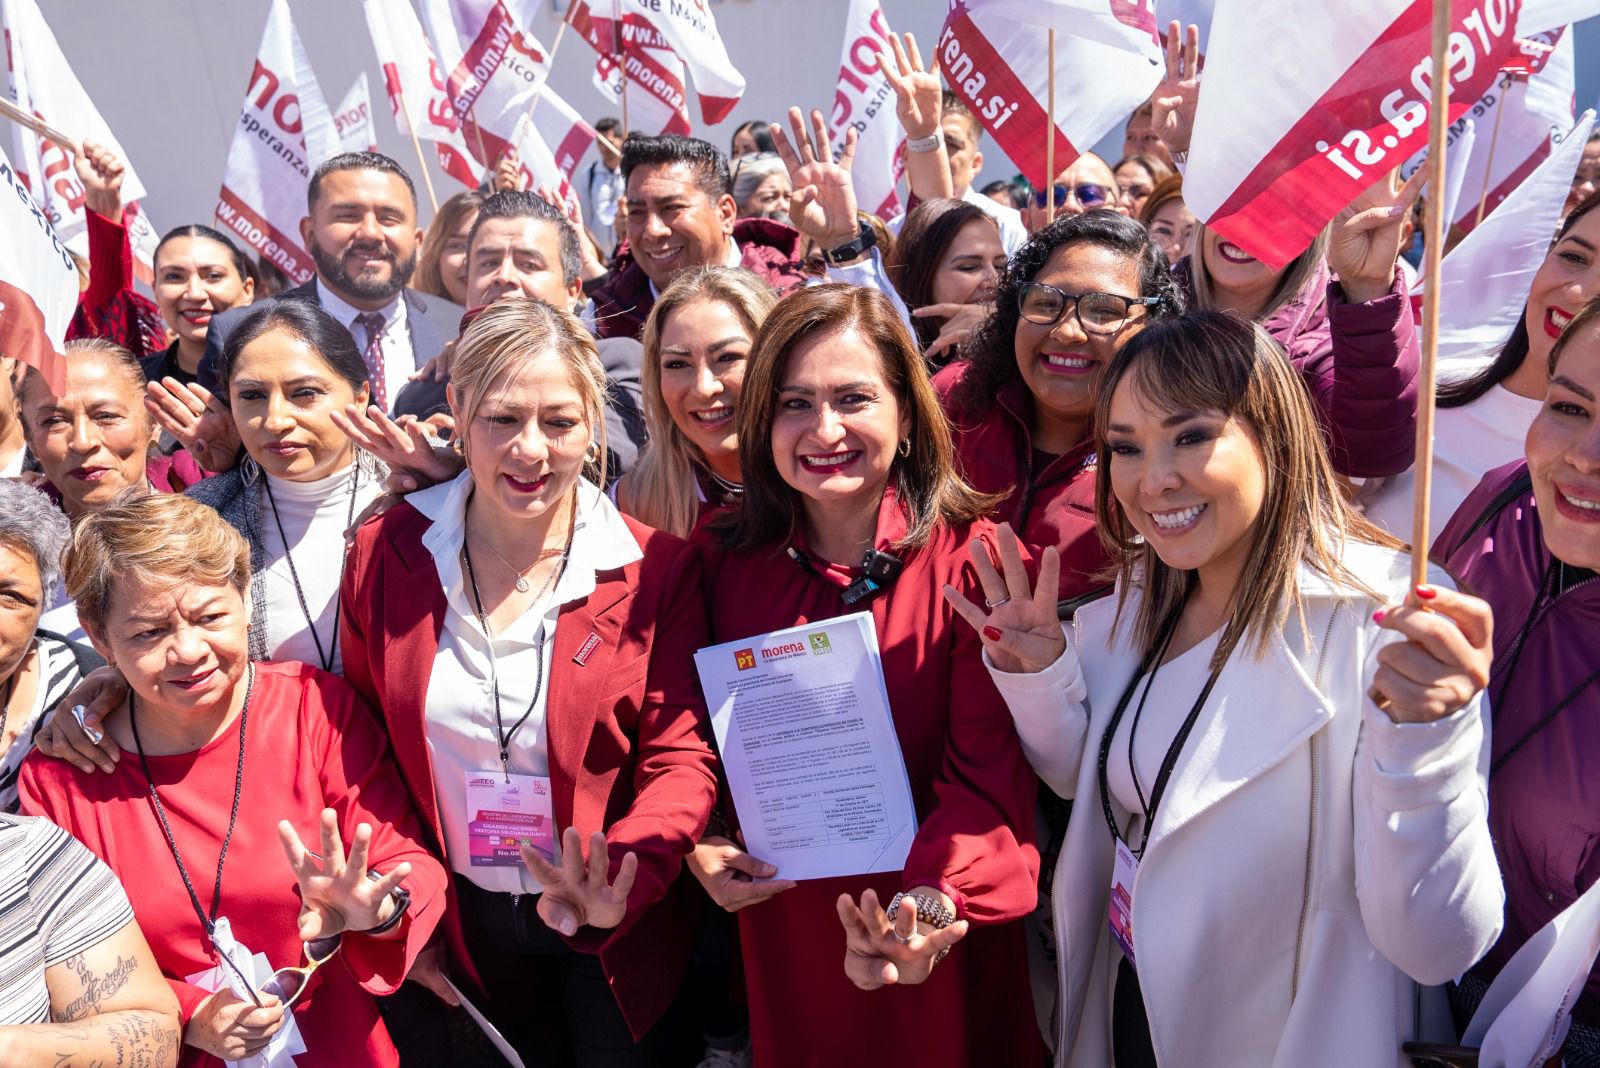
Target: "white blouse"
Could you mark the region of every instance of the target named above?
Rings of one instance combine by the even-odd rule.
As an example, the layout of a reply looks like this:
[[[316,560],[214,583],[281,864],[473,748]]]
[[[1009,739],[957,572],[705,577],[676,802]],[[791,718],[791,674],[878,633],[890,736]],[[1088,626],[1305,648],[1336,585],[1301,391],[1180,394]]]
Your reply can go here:
[[[447,610],[427,691],[425,732],[432,762],[447,859],[451,869],[488,891],[536,894],[543,888],[524,866],[472,866],[469,854],[467,776],[500,769],[492,680],[498,675],[502,724],[508,731],[532,704],[527,720],[512,738],[507,767],[512,774],[548,776],[546,696],[549,688],[554,631],[561,608],[594,593],[597,572],[617,569],[642,558],[641,548],[615,506],[587,480],[578,483],[578,511],[570,556],[552,592],[490,640],[482,629],[461,562],[466,509],[474,486],[470,470],[455,479],[409,496],[407,501],[433,523],[421,540],[432,555],[446,596]]]

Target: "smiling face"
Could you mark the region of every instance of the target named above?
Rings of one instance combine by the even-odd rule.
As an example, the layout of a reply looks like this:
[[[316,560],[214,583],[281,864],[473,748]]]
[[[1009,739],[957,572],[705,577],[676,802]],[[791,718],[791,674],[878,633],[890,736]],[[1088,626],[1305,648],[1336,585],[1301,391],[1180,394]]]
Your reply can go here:
[[[1137,384],[1137,376],[1123,375],[1111,397],[1106,431],[1112,492],[1134,530],[1142,535],[1167,566],[1181,570],[1199,570],[1201,583],[1231,590],[1249,557],[1267,493],[1265,461],[1253,430],[1239,420],[1216,411],[1176,412],[1150,402]]]
[[[1085,332],[1070,308],[1051,327],[1019,319],[1014,337],[1014,352],[1023,381],[1034,398],[1036,413],[1036,435],[1050,423],[1085,427],[1095,408],[1094,383],[1101,367],[1109,361],[1118,348],[1140,330],[1145,308],[1133,307],[1129,321],[1114,335],[1101,335]],[[1098,292],[1133,298],[1140,297],[1138,262],[1132,257],[1101,245],[1078,242],[1056,247],[1032,281],[1048,284],[1070,295]],[[1061,452],[1074,442],[1055,442]]]
[[[371,309],[384,306],[411,280],[423,235],[416,223],[416,205],[403,180],[397,175],[378,170],[358,169],[330,172],[321,183],[320,194],[310,216],[301,220],[301,235],[311,253],[320,279],[353,306]]]
[[[240,351],[230,378],[230,405],[245,450],[268,474],[287,481],[308,482],[328,477],[349,464],[355,452],[347,436],[332,422],[331,414],[353,403],[366,405],[367,389],[356,392],[309,343],[284,329],[272,329],[254,339]]]
[[[202,237],[175,237],[161,246],[155,263],[153,288],[162,317],[183,342],[204,345],[212,315],[233,307],[250,304],[254,291],[254,280],[240,277],[229,249],[214,240]]]
[[[1121,214],[1129,214],[1121,200],[1117,183],[1109,165],[1095,153],[1087,152],[1080,156],[1052,182],[1051,196],[1059,187],[1063,199],[1055,209],[1055,218],[1086,213],[1093,210],[1111,210]],[[1044,228],[1052,219],[1046,206],[1039,204],[1037,194],[1030,201],[1023,218],[1030,232]]]
[[[958,232],[946,251],[932,282],[932,300],[936,303],[966,304],[991,302],[1007,260],[996,225],[988,217],[971,219]]]
[[[145,485],[148,451],[154,437],[154,426],[143,404],[143,382],[135,382],[133,369],[121,366],[113,357],[91,351],[81,351],[68,360],[67,390],[58,397],[38,375],[31,375],[20,398],[29,444],[51,483],[61,492],[67,514],[74,517],[101,507],[126,488]]]
[[[1142,164],[1130,161],[1122,164],[1115,172],[1115,179],[1122,205],[1131,216],[1137,218],[1143,210],[1145,202],[1154,186],[1153,178]]]
[[[464,427],[463,448],[474,482],[473,507],[490,509],[499,520],[526,521],[549,515],[570,497],[581,473],[592,438],[592,417],[566,363],[555,350],[545,349],[491,381],[475,411],[461,411],[462,398],[450,387],[451,408],[458,427]]]
[[[1600,209],[1592,209],[1578,220],[1567,233],[1551,248],[1531,284],[1524,322],[1529,336],[1529,360],[1542,368],[1547,366],[1550,352],[1561,332],[1588,300],[1600,294]]]
[[[1250,255],[1212,230],[1207,229],[1200,244],[1200,253],[1205,268],[1209,275],[1220,306],[1232,308],[1265,307],[1278,285],[1284,269],[1275,269]]]
[[[1572,183],[1563,211],[1569,212],[1600,188],[1600,139],[1592,139],[1585,144],[1579,166]]]
[[[735,413],[753,337],[734,307],[720,301],[702,298],[683,305],[668,315],[660,333],[660,384],[662,399],[676,427],[717,470],[717,460],[738,462]]]
[[[1194,227],[1196,219],[1181,197],[1173,197],[1164,202],[1155,212],[1151,219],[1149,231],[1152,240],[1161,246],[1171,264],[1175,264],[1190,252]]]
[[[1531,423],[1526,439],[1526,455],[1546,544],[1555,557],[1573,566],[1600,570],[1600,325],[1590,320],[1579,336],[1568,339],[1551,379],[1544,407]]]
[[[471,210],[463,214],[457,228],[446,239],[440,253],[438,266],[440,278],[450,300],[468,307],[468,240],[473,225],[477,217],[477,210]]]
[[[710,197],[697,183],[693,166],[681,164],[641,165],[630,172],[627,188],[627,235],[635,259],[659,291],[664,289],[679,272],[692,267],[724,264],[737,208],[731,196]]]
[[[170,716],[177,720],[202,719],[224,712],[248,663],[248,609],[241,593],[232,586],[166,582],[152,583],[128,575],[114,580],[109,587],[103,633],[85,625],[94,646],[121,672],[141,702],[141,712]]]
[[[481,307],[507,296],[524,296],[542,300],[564,310],[571,310],[581,291],[581,278],[564,280],[560,255],[560,233],[555,225],[543,218],[489,218],[480,226],[471,246],[469,261],[468,307]]]
[[[803,497],[808,514],[815,504],[840,505],[882,498],[899,444],[910,432],[910,415],[885,380],[881,358],[872,342],[851,326],[815,334],[795,346],[780,377],[771,434],[773,460],[779,476]]]

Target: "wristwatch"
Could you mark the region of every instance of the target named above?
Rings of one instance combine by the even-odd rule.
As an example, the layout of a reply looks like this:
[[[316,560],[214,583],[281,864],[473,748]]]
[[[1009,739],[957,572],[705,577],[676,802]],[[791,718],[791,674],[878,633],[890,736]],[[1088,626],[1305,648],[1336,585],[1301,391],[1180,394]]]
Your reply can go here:
[[[411,898],[409,890],[403,886],[393,888],[389,895],[394,901],[395,907],[390,916],[377,926],[358,933],[368,935],[378,935],[388,932],[400,924],[408,908]],[[368,878],[375,881],[383,877],[377,871],[368,871]]]
[[[859,258],[877,244],[876,230],[864,220],[858,222],[859,228],[857,237],[851,242],[823,252],[824,259],[831,265],[838,265],[850,262]]]
[[[908,151],[915,153],[925,153],[937,151],[944,143],[942,130],[936,129],[928,137],[918,138],[907,138],[906,143]]]

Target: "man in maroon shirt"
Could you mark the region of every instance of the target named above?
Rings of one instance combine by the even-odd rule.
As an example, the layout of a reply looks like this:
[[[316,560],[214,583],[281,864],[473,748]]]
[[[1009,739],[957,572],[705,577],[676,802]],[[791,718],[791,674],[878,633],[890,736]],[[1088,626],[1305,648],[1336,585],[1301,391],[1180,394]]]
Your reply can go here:
[[[802,281],[802,236],[795,228],[766,219],[738,219],[727,158],[707,141],[677,135],[649,136],[632,135],[623,143],[621,168],[626,190],[626,240],[610,270],[590,290],[596,305],[596,330],[599,337],[638,337],[658,295],[685,269],[716,265],[741,266],[756,273],[780,292]]]

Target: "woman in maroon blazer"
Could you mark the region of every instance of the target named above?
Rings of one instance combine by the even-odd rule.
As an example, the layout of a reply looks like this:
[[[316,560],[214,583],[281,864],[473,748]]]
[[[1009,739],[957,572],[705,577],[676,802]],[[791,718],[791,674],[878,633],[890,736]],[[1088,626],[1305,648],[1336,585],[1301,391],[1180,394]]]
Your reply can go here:
[[[976,591],[968,541],[993,536],[994,527],[980,517],[995,503],[954,476],[949,436],[915,343],[881,292],[829,284],[789,295],[767,317],[749,359],[737,422],[744,504],[710,532],[721,544],[708,555],[707,588],[718,643],[862,611],[873,616],[891,710],[917,812],[918,829],[902,872],[809,881],[750,883],[736,873],[775,874],[725,833],[706,836],[691,861],[696,875],[718,903],[739,914],[756,1065],[902,1064],[923,1067],[1041,1064],[1043,1049],[1028,986],[1021,918],[1034,907],[1039,859],[1033,836],[1034,780],[1001,699],[984,670],[976,634],[957,620],[940,591],[947,585]],[[864,555],[898,560],[898,576],[867,583]]]
[[[691,544],[625,519],[583,473],[603,453],[603,374],[593,342],[576,319],[535,300],[497,303],[476,319],[459,342],[449,397],[467,465],[459,477],[414,495],[358,532],[341,592],[346,675],[385,714],[399,766],[454,876],[445,925],[451,965],[479,982],[487,1014],[530,1063],[663,1064],[669,1029],[660,1017],[677,992],[695,926],[674,886],[715,802],[714,757],[691,654],[707,641],[698,552]],[[443,997],[437,952],[412,974]]]

